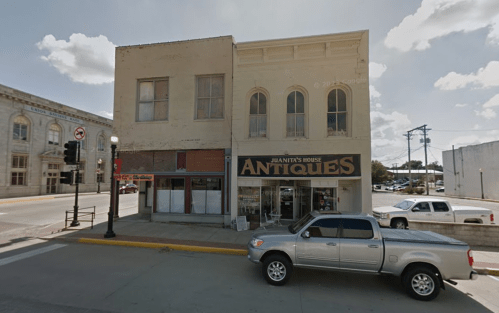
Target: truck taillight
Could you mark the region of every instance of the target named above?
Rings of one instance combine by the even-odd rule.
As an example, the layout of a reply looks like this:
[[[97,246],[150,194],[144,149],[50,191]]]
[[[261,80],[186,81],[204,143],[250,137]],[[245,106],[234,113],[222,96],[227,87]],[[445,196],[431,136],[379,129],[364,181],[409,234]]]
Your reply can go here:
[[[469,265],[472,266],[473,266],[474,261],[472,251],[470,248],[467,253]]]
[[[494,222],[494,215],[492,214],[490,214],[490,221],[493,222]]]

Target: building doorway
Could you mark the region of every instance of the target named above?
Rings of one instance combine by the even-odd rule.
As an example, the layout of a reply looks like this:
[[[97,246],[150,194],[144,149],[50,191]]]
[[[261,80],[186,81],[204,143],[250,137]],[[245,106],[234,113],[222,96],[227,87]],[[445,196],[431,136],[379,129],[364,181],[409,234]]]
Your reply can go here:
[[[293,211],[294,205],[294,187],[280,187],[279,197],[280,203],[280,209],[281,219],[285,219],[292,220],[294,219],[294,209]]]
[[[47,175],[48,175],[46,183],[46,193],[49,194],[53,194],[57,193],[57,185],[58,173],[54,172],[48,172]]]

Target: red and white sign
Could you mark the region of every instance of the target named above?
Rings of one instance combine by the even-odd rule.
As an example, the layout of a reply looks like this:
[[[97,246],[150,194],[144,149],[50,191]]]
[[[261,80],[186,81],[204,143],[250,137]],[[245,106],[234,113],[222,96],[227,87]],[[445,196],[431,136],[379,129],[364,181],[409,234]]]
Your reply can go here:
[[[83,140],[85,138],[86,132],[84,127],[77,127],[74,132],[74,138],[77,140]]]

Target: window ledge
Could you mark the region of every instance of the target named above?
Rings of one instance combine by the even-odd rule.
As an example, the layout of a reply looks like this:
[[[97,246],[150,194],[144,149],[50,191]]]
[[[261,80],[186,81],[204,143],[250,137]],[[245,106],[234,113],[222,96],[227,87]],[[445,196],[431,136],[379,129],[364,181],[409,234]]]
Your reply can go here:
[[[270,140],[270,138],[268,137],[248,137],[245,139],[250,140],[254,140],[259,141],[264,140],[262,141]]]
[[[195,119],[192,121],[197,122],[212,122],[219,121],[217,122],[224,121],[225,121],[225,118],[215,118],[211,119]]]
[[[143,124],[154,124],[163,123],[167,123],[170,121],[168,120],[154,120],[152,121],[135,121],[136,123]]]

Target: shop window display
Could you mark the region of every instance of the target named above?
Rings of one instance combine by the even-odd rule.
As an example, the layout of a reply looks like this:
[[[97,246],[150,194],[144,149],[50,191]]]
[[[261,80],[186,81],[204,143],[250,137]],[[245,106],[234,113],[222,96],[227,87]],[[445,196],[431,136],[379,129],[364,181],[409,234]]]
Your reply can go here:
[[[337,190],[336,188],[313,188],[313,209],[315,210],[322,211],[326,210],[327,211],[331,210],[333,211],[337,211],[337,198],[336,194]]]

